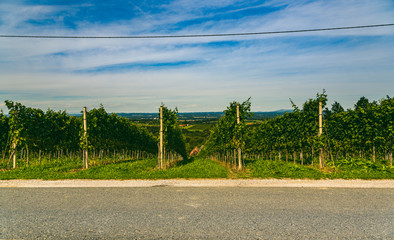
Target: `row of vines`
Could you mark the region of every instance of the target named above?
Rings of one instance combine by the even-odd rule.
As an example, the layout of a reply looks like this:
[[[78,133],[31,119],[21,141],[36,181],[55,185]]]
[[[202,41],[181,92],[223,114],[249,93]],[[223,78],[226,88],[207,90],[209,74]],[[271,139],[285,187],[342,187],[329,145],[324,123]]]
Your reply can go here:
[[[162,136],[163,148],[161,153],[159,148],[158,167],[161,168],[165,168],[169,167],[178,161],[184,159],[188,159],[186,148],[185,138],[179,125],[178,120],[178,109],[176,108],[172,110],[166,107],[162,104],[161,108],[162,116],[158,115],[162,125]],[[162,157],[160,157],[162,153]]]
[[[320,154],[323,159],[323,165],[329,164],[333,165],[341,159],[358,158],[374,162],[377,160],[386,162],[392,167],[392,158],[394,127],[394,98],[387,97],[378,101],[369,102],[365,97],[360,98],[353,108],[346,110],[336,101],[329,109],[327,105],[327,96],[324,91],[322,94],[317,94],[316,98],[307,100],[300,109],[293,103],[293,111],[267,121],[248,125],[246,121],[252,114],[250,110],[250,98],[240,105],[240,111],[241,123],[237,125],[235,112],[236,102],[232,102],[225,112],[225,116],[221,118],[216,126],[212,129],[211,134],[206,144],[205,152],[209,154],[212,158],[227,162],[232,165],[236,165],[236,149],[241,146],[243,150],[243,159],[264,159],[294,161],[294,163],[307,164],[314,164],[318,159]],[[323,117],[323,133],[318,137],[319,127],[318,123],[319,113],[319,101],[324,106]]]
[[[19,164],[27,165],[44,161],[54,161],[66,158],[70,159],[83,158],[83,148],[89,152],[89,160],[92,165],[128,159],[149,158],[157,155],[158,147],[158,137],[151,134],[145,128],[138,126],[126,118],[120,117],[115,114],[110,114],[106,112],[103,106],[87,111],[86,116],[88,124],[87,135],[84,134],[82,117],[70,115],[63,111],[44,110],[27,107],[18,102],[6,101],[5,103],[9,111],[8,116],[0,112],[0,143],[2,159],[1,166],[10,168],[12,159],[18,159]],[[166,128],[167,132],[165,141],[168,159],[181,159],[177,156],[187,157],[182,135],[176,121],[176,111],[172,111],[166,108]],[[13,168],[17,163],[13,162]]]

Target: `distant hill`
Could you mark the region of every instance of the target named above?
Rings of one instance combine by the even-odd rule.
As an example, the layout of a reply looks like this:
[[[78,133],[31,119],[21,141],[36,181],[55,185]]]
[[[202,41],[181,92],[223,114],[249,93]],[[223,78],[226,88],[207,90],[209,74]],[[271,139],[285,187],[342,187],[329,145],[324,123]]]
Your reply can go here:
[[[287,112],[292,112],[292,110],[280,109],[280,110],[269,112],[254,112],[254,116],[251,118],[255,120],[267,119],[276,118],[274,117],[280,116]]]
[[[178,113],[179,120],[197,121],[216,120],[223,116],[225,112],[192,112],[182,113]],[[158,119],[158,113],[116,113],[120,116],[128,118],[134,120],[153,120]],[[254,112],[254,116],[251,118],[255,120],[266,119],[274,118],[278,116],[282,115],[286,112],[290,112],[293,110],[287,110],[283,109],[279,110],[270,112]]]

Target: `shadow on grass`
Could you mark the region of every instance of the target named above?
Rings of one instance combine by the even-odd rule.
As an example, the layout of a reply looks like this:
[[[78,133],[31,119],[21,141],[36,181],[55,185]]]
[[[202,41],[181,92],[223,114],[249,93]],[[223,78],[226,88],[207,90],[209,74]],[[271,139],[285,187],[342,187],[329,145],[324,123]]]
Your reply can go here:
[[[244,167],[247,167],[251,164],[257,161],[253,159],[254,160],[250,159],[244,159],[243,161]]]
[[[195,159],[193,158],[195,157],[190,157],[192,158],[185,159],[180,161],[175,164],[175,166],[184,166],[188,164],[193,163]]]
[[[145,159],[128,159],[124,160],[110,161],[105,161],[94,163],[94,160],[91,160],[90,164],[89,162],[89,167],[95,167],[111,165],[117,165],[127,163],[142,161],[147,160]]]

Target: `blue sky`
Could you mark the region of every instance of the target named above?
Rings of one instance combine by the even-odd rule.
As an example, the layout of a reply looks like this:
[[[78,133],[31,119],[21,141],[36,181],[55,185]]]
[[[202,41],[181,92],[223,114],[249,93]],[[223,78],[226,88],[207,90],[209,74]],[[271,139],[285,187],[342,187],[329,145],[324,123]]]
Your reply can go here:
[[[376,100],[393,95],[394,83],[394,27],[275,35],[198,38],[152,39],[22,39],[0,38],[0,108],[7,112],[3,101],[7,99],[17,101],[29,106],[45,109],[66,110],[71,113],[79,112],[82,106],[97,107],[102,103],[109,112],[155,112],[162,102],[173,109],[176,105],[181,112],[206,111],[223,111],[231,101],[243,101],[252,96],[252,111],[267,111],[291,108],[289,97],[298,105],[326,89],[330,104],[337,100],[346,108],[352,107],[361,96]],[[118,0],[1,0],[0,5],[0,34],[37,35],[107,36],[203,34],[273,31],[394,23],[394,2],[390,0],[299,0],[258,1],[232,0],[169,0],[165,1],[137,0],[122,1]]]

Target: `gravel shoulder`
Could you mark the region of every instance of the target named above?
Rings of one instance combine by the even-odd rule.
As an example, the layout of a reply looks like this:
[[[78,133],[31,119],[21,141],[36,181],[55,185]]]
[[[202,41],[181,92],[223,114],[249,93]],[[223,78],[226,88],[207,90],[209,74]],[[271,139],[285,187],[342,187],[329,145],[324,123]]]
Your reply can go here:
[[[345,180],[341,179],[329,180],[318,180],[300,179],[296,180],[292,179],[177,179],[155,180],[84,180],[74,179],[72,180],[0,180],[0,188],[36,188],[83,187],[288,187],[311,188],[394,188],[394,180]]]

